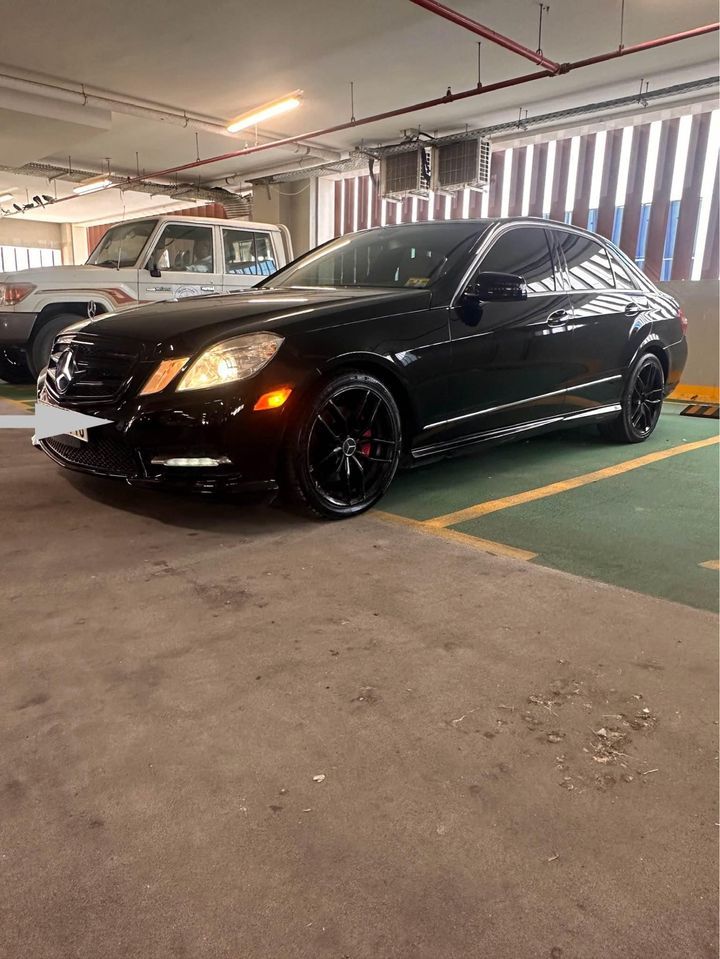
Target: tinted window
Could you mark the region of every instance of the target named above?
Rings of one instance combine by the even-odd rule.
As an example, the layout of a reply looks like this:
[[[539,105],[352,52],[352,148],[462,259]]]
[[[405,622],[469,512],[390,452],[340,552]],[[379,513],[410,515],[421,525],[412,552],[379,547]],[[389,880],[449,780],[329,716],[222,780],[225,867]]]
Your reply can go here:
[[[161,270],[182,272],[213,273],[213,235],[211,227],[197,226],[189,226],[185,224],[168,224],[164,229],[148,261]]]
[[[633,280],[628,267],[624,264],[620,258],[615,255],[613,251],[609,251],[609,255],[611,260],[615,280],[615,284],[618,289],[637,289],[636,285]]]
[[[261,275],[268,276],[275,272],[277,267],[269,234],[251,232],[247,230],[223,228],[224,270],[225,274],[242,275]]]
[[[555,290],[555,279],[550,251],[545,230],[541,228],[518,228],[507,231],[496,241],[481,262],[480,271],[509,273],[523,276],[530,292],[546,292]]]
[[[443,269],[450,258],[487,228],[484,222],[435,222],[414,225],[378,228],[365,232],[339,238],[306,255],[272,279],[271,287],[300,286],[320,287],[335,286],[392,288],[397,287],[422,288],[430,286]]]
[[[593,240],[579,234],[563,233],[558,237],[567,265],[571,290],[592,290],[605,289],[614,287],[613,275],[606,249]]]

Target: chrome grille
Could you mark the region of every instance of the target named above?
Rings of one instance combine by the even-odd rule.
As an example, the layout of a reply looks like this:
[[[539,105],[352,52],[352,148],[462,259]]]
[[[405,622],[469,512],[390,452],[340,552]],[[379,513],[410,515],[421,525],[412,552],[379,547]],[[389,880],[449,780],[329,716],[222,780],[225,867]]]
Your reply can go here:
[[[71,399],[83,401],[113,401],[120,397],[131,380],[138,361],[137,344],[110,337],[79,334],[61,334],[54,342],[48,365],[46,383],[48,390],[58,400]]]

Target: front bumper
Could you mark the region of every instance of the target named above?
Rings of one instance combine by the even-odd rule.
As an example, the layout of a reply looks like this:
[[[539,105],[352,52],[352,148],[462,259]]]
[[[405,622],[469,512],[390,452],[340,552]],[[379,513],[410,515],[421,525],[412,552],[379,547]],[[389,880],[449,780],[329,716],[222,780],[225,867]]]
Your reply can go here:
[[[132,485],[189,487],[202,491],[230,489],[273,489],[277,487],[278,464],[287,422],[292,412],[292,398],[280,409],[255,412],[253,408],[257,391],[248,387],[246,393],[235,387],[184,394],[173,393],[130,398],[115,405],[77,406],[83,413],[112,420],[110,424],[89,429],[87,442],[66,435],[38,441],[39,448],[57,464],[83,473],[123,479]],[[175,467],[152,461],[178,457],[226,459],[230,462],[217,466]],[[43,402],[70,408],[73,404],[58,404],[43,385],[38,398]]]
[[[11,346],[21,347],[26,345],[30,338],[37,314],[30,312],[0,312],[0,347]]]

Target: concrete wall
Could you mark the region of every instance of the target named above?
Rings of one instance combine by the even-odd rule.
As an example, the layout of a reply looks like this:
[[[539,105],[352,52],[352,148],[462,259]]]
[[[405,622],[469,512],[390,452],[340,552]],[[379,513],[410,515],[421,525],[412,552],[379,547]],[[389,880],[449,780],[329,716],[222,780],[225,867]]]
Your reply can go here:
[[[683,377],[682,386],[702,386],[718,388],[720,384],[719,362],[720,350],[720,307],[718,282],[705,280],[703,281],[680,281],[660,283],[659,287],[674,296],[681,305],[688,319],[688,360]]]
[[[28,220],[18,216],[0,218],[0,245],[36,248],[46,248],[62,249],[62,228],[60,224]]]
[[[295,256],[305,252],[316,245],[314,225],[314,202],[317,180],[305,179],[287,183],[256,187],[253,194],[253,219],[260,222],[281,223],[287,226],[290,232]]]

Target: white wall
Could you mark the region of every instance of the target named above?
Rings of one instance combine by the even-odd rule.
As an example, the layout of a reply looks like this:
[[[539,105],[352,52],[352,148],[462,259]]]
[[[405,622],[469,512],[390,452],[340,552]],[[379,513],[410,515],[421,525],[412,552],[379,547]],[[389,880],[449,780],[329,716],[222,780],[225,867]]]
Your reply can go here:
[[[18,216],[0,218],[0,245],[36,248],[46,248],[62,249],[62,233],[60,224],[28,220]]]

